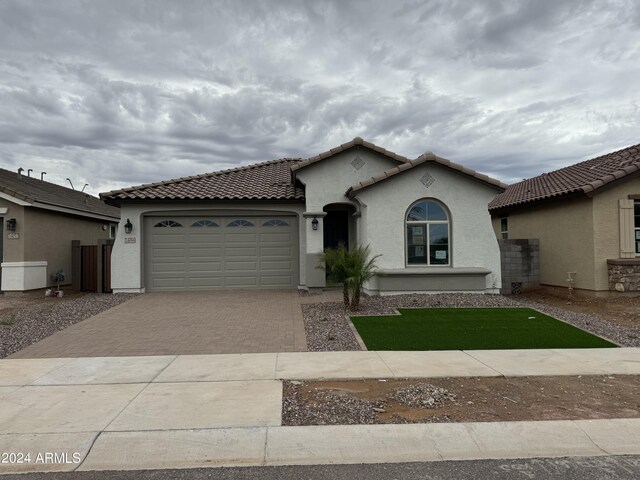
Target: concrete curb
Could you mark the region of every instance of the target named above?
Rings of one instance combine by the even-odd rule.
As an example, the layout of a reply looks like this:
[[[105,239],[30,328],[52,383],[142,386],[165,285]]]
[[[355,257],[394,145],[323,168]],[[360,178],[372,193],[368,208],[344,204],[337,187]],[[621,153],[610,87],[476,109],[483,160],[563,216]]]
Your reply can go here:
[[[184,468],[222,466],[372,463],[640,454],[640,419],[581,420],[390,425],[281,427],[281,379],[320,379],[551,375],[640,375],[640,348],[609,349],[414,352],[310,352],[234,355],[94,358],[0,361],[0,430],[0,452],[31,453],[31,462],[0,464],[0,473],[64,471],[80,470]],[[60,455],[50,461],[36,462],[37,455],[48,452]]]
[[[95,433],[68,435],[0,435],[0,444],[4,449],[9,442],[26,450],[32,449],[32,459],[40,451],[65,451],[68,458],[73,458],[74,451],[81,452],[81,463],[55,464],[0,465],[0,473],[61,471],[120,470],[254,466],[420,462],[429,461],[620,455],[640,454],[640,419],[615,419],[610,420],[460,423],[448,424],[374,425],[294,427],[269,427],[101,432],[95,439]]]

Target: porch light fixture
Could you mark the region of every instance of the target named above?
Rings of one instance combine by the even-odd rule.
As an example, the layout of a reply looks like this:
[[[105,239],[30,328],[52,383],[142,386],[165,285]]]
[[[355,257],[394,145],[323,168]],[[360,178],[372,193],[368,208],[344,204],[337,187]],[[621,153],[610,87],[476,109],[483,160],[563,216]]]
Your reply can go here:
[[[311,223],[312,225],[312,230],[316,231],[317,229],[318,231],[318,226],[319,222],[316,217],[314,217]]]
[[[124,226],[126,235],[127,234],[131,234],[132,232],[133,226],[129,219],[127,219],[127,221]]]
[[[10,231],[15,231],[16,229],[17,222],[15,218],[14,218],[7,220],[6,224],[7,226],[7,230]]]

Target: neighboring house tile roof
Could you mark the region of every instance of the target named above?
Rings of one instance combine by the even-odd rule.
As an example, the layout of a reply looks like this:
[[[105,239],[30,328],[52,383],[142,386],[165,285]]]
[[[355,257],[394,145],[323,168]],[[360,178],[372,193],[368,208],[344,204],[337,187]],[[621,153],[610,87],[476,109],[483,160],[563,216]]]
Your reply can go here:
[[[346,143],[315,156],[301,161],[291,167],[291,171],[296,171],[316,163],[320,161],[333,156],[356,146],[362,146],[383,155],[400,164],[410,161],[407,157],[402,156],[378,146],[370,142],[364,141],[361,137],[356,137],[351,141]]]
[[[495,198],[489,205],[489,210],[496,210],[517,205],[526,204],[572,193],[581,192],[588,195],[605,185],[640,170],[640,144],[630,147],[547,173],[510,185],[507,190]]]
[[[301,185],[294,183],[291,174],[291,167],[301,159],[281,159],[204,174],[126,188],[100,194],[101,197],[110,203],[116,203],[121,200],[214,200],[247,200],[251,199],[260,200],[272,199],[277,200],[304,200],[304,190]]]
[[[430,152],[426,152],[414,160],[408,160],[404,163],[398,166],[387,170],[377,176],[357,184],[349,188],[346,195],[350,198],[355,197],[358,193],[387,179],[418,166],[430,162],[438,164],[452,169],[503,190],[507,188],[507,185],[497,180],[455,163],[443,158],[437,156]]]
[[[110,217],[116,220],[120,218],[120,209],[106,204],[98,198],[83,192],[70,189],[66,187],[4,169],[0,169],[0,192],[37,207],[44,208],[56,208],[68,210],[68,213],[75,213],[79,215],[94,215]]]

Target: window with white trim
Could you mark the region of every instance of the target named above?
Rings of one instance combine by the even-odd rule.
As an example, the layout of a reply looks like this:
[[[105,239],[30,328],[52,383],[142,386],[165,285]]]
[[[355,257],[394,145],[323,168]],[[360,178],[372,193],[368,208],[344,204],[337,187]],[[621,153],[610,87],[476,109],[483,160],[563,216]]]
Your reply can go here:
[[[636,256],[640,256],[640,200],[634,200],[634,236],[635,250]]]
[[[450,220],[444,205],[437,201],[423,199],[413,204],[408,211],[405,222],[407,235],[406,240],[406,247],[407,265],[441,266],[450,264]]]
[[[506,217],[502,217],[504,218],[500,218],[500,226],[501,238],[504,239],[508,239],[508,218]]]

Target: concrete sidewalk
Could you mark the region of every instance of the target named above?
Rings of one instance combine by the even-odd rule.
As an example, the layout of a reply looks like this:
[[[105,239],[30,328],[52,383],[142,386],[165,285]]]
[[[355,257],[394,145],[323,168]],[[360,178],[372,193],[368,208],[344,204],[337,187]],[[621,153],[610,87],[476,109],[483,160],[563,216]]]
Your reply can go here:
[[[640,374],[640,348],[620,349],[411,352],[341,352],[135,357],[99,357],[56,359],[8,359],[0,361],[0,451],[18,454],[11,463],[0,463],[0,473],[39,471],[178,468],[220,466],[400,462],[436,460],[640,454],[640,419],[391,425],[281,427],[282,379],[316,379],[547,375]],[[19,456],[30,452],[29,462],[17,463]]]

